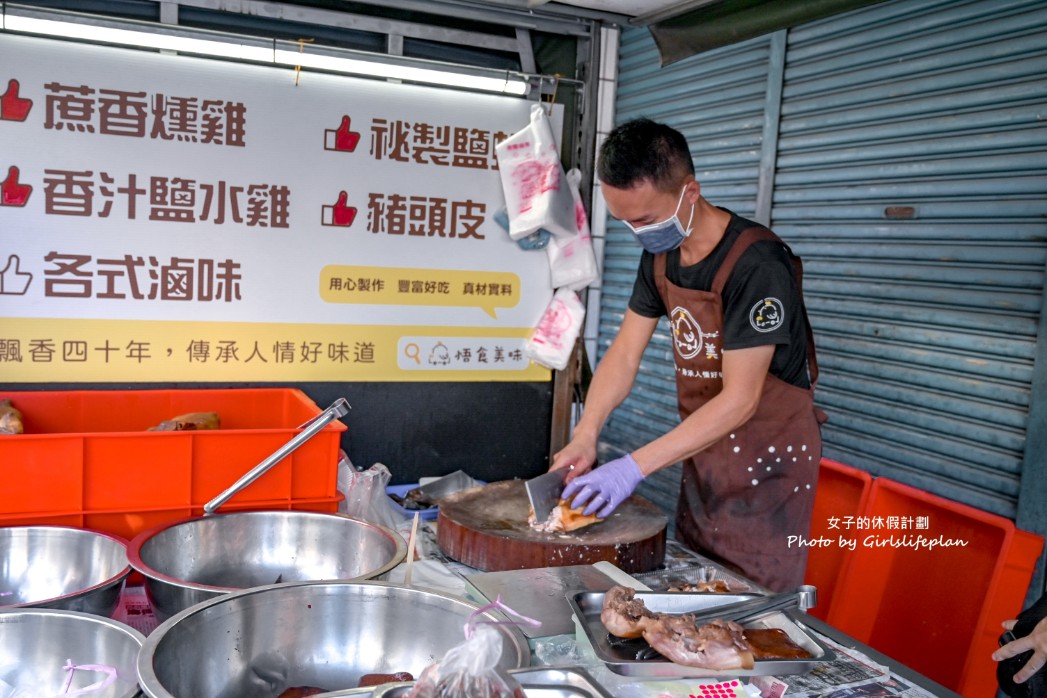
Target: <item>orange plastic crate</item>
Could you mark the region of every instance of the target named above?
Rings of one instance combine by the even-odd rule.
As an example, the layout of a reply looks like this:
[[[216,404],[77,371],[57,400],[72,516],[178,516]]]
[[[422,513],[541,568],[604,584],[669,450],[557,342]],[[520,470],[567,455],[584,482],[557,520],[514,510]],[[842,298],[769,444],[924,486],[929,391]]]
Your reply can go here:
[[[863,514],[872,484],[872,477],[869,473],[833,460],[823,458],[820,464],[819,475],[813,509],[810,536],[810,540],[828,539],[833,542],[825,545],[812,546],[809,550],[804,583],[817,586],[817,605],[808,611],[812,615],[826,621],[835,596],[836,587],[846,560],[850,553],[848,548],[839,544],[839,535],[851,536],[852,532],[840,528],[848,518],[852,520]]]
[[[297,428],[323,411],[300,390],[281,388],[244,389],[0,392],[22,412],[25,434],[0,438],[0,459],[4,472],[4,485],[0,489],[0,525],[55,523],[85,526],[127,537],[159,523],[191,515],[300,432]],[[238,508],[295,508],[295,502],[313,502],[320,511],[337,510],[337,466],[342,423],[335,420],[223,505],[223,510]],[[149,432],[148,428],[182,413],[217,411],[222,429],[213,431]]]
[[[827,622],[898,661],[966,696],[990,696],[996,693],[995,665],[990,656],[1002,631],[1001,621],[1015,617],[1021,608],[1044,538],[1016,529],[1012,521],[884,478],[875,478],[863,516],[872,521],[894,517],[914,523],[918,517],[926,517],[927,529],[876,529],[857,532],[857,548],[848,555]],[[897,537],[911,536],[967,542],[965,546],[926,548],[865,545],[867,537],[888,541],[892,534]]]

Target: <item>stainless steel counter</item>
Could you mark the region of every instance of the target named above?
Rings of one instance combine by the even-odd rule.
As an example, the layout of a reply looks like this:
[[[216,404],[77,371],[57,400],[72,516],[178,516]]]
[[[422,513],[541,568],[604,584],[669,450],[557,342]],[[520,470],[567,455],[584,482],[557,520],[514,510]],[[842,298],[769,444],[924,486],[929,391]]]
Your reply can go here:
[[[509,573],[484,573],[444,558],[436,547],[431,528],[422,526],[418,549],[423,558],[412,563],[411,586],[429,588],[483,602],[488,597],[501,595],[507,604],[520,603],[520,613],[533,615],[544,621],[543,630],[532,630],[526,634],[532,651],[532,667],[580,668],[606,692],[615,696],[680,696],[703,695],[703,687],[720,686],[721,678],[679,678],[626,676],[616,673],[597,656],[581,625],[575,622],[567,596],[570,591],[604,591],[612,584],[624,584],[638,588],[648,588],[643,582],[607,563],[599,563],[590,570],[560,569],[525,570],[516,575]],[[809,614],[801,614],[803,624],[829,642],[838,657],[827,665],[842,662],[837,673],[829,672],[829,682],[835,676],[852,678],[867,666],[862,657],[889,669],[889,678],[897,678],[936,697],[952,698],[958,695]],[[140,587],[127,589],[115,617],[148,635],[156,626]],[[786,695],[820,695],[803,689],[815,684],[823,672],[819,669],[819,676],[745,677],[734,680],[735,684],[779,679],[791,688]],[[671,541],[665,567],[681,569],[714,563]],[[711,569],[702,574],[726,579],[735,587],[743,586],[750,592],[766,591],[755,584],[723,570]],[[401,564],[388,575],[387,581],[402,585],[407,564]],[[745,695],[743,685],[734,695]],[[650,581],[651,575],[640,575]]]

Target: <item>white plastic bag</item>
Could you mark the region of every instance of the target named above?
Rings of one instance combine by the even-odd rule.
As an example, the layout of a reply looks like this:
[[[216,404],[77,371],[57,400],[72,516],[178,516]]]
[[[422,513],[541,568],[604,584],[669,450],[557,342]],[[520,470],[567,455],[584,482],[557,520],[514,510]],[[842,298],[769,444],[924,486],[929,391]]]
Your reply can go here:
[[[90,664],[76,665],[71,659],[67,659],[65,665],[54,669],[64,671],[60,690],[55,685],[56,675],[39,676],[40,685],[28,688],[16,686],[0,678],[0,698],[59,698],[96,695],[111,695],[116,689],[108,690],[117,680],[118,671],[115,666]],[[86,681],[91,681],[89,685],[73,689],[75,675],[77,671],[86,673],[88,678],[77,682],[78,687]],[[0,666],[0,675],[6,674],[13,665]]]
[[[574,202],[567,182],[544,106],[537,104],[532,106],[530,124],[495,146],[509,221],[509,236],[515,241],[544,229],[556,236],[567,236],[576,234]]]
[[[524,352],[532,361],[546,367],[561,370],[566,368],[583,323],[585,310],[580,298],[576,292],[567,288],[557,290],[541,318],[537,327],[525,344]]]
[[[431,665],[424,670],[407,698],[524,698],[524,693],[518,681],[497,665],[502,652],[503,639],[493,627],[482,625],[463,643],[450,649],[438,664]]]
[[[397,512],[387,494],[386,490],[392,474],[384,464],[376,463],[363,472],[354,470],[346,457],[339,464],[339,480],[344,479],[344,505],[339,508],[340,512],[355,518],[395,530],[405,519]]]
[[[496,601],[475,611],[464,626],[465,641],[449,650],[440,661],[425,668],[407,698],[525,698],[525,694],[519,682],[498,664],[503,650],[503,636],[494,628],[494,624],[526,624],[540,627],[540,622],[521,615],[506,606],[499,595]],[[496,609],[521,620],[497,621],[484,620],[484,614],[490,609]]]
[[[552,236],[545,247],[549,260],[552,289],[564,288],[579,291],[600,278],[593,248],[588,219],[580,193],[581,172],[576,168],[569,171],[566,176],[574,203],[575,211],[577,234],[570,236]]]

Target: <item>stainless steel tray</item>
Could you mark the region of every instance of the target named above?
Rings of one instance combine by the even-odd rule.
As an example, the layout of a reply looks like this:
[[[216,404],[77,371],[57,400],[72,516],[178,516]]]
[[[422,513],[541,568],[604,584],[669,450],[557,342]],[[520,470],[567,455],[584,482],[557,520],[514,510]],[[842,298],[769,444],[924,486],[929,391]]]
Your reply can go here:
[[[532,667],[512,670],[508,671],[522,684],[526,698],[612,698],[583,668],[562,668]],[[405,698],[414,686],[414,682],[388,683],[374,688],[351,689],[321,694],[316,698],[355,697],[371,696],[369,698]]]
[[[636,659],[637,646],[632,642],[619,646],[612,646],[609,642],[608,633],[600,619],[604,596],[602,592],[578,592],[568,599],[579,625],[593,648],[597,657],[612,671],[621,675],[665,678],[710,677],[738,677],[768,675],[782,676],[806,673],[820,664],[835,659],[835,653],[818,639],[792,612],[776,611],[743,624],[747,628],[779,628],[785,631],[791,640],[813,655],[805,659],[780,659],[756,660],[752,670],[712,670],[679,665],[660,657],[655,659]],[[702,611],[719,606],[757,598],[758,594],[691,593],[686,592],[636,592],[635,598],[642,600],[648,609],[655,612],[679,614],[695,611]],[[641,641],[634,641],[642,647],[647,645]]]

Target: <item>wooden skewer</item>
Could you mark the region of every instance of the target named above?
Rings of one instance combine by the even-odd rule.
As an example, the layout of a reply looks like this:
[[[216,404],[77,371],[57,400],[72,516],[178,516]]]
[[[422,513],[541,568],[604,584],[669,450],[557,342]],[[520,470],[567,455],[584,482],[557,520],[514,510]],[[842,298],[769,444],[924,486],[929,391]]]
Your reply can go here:
[[[410,567],[411,563],[415,562],[415,543],[418,539],[418,512],[415,512],[415,521],[410,524],[410,539],[407,543],[407,568],[403,574],[403,586],[410,587]]]

